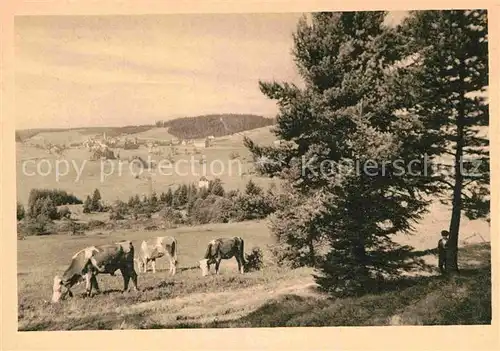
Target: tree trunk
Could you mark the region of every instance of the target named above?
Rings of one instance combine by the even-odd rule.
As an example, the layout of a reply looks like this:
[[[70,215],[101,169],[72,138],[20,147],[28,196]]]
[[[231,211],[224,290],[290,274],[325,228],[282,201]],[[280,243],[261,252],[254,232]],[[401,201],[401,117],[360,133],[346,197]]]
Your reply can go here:
[[[464,97],[465,93],[463,88],[464,70],[464,61],[461,57],[459,65],[459,84],[461,85],[458,110],[456,121],[457,133],[455,158],[454,159],[454,183],[452,205],[452,212],[449,230],[449,237],[446,262],[446,272],[451,274],[458,273],[458,240],[460,227],[462,204],[462,199],[463,177],[462,171],[465,137],[464,133],[465,115]]]
[[[314,243],[312,237],[310,237],[309,240],[308,244],[309,248],[310,259],[310,263],[311,267],[315,267],[316,265],[315,252],[314,247]]]
[[[457,179],[457,175],[455,178],[456,180],[453,193],[453,203],[451,219],[450,224],[450,232],[447,251],[446,266],[446,273],[458,273],[458,239],[460,226],[461,214],[462,200],[461,196],[462,186],[462,180]]]

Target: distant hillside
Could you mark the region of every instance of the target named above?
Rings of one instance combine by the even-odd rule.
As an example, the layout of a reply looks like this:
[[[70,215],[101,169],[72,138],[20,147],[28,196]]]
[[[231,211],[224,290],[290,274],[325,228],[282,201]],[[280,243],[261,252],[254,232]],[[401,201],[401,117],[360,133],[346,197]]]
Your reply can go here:
[[[15,138],[16,142],[23,142],[38,134],[42,132],[61,132],[69,130],[70,129],[54,128],[48,128],[44,129],[42,128],[40,129],[32,129],[16,130],[15,134]]]
[[[274,119],[266,118],[262,116],[246,114],[215,114],[192,117],[187,117],[166,121],[162,121],[156,122],[156,127],[164,128],[168,128],[168,134],[180,139],[191,139],[204,138],[211,135],[218,137],[269,126],[275,123]],[[110,127],[88,127],[66,128],[42,128],[19,130],[16,131],[16,141],[23,142],[40,134],[45,133],[53,133],[76,132],[84,136],[106,133],[107,136],[114,137],[126,134],[134,134],[143,133],[155,128],[155,125],[140,125],[136,126]]]
[[[129,126],[117,127],[98,127],[80,128],[79,131],[81,134],[88,135],[104,133],[105,132],[107,136],[112,137],[116,137],[125,134],[132,134],[145,132],[155,127],[152,125],[139,125],[135,126],[130,124]]]
[[[54,133],[73,132],[77,132],[82,135],[90,135],[101,134],[105,132],[108,136],[113,137],[118,136],[124,134],[131,134],[143,132],[148,130],[154,127],[153,125],[141,125],[137,126],[109,127],[88,127],[66,128],[44,128],[34,129],[16,130],[16,141],[21,141],[23,142],[38,135],[42,133]]]
[[[243,131],[250,130],[267,126],[274,124],[274,119],[262,117],[262,116],[246,114],[215,114],[213,115],[205,115],[193,117],[178,118],[173,120],[155,123],[158,126],[162,126],[168,128],[168,132],[172,135],[180,139],[194,139],[203,138],[211,135],[217,137],[228,135]]]

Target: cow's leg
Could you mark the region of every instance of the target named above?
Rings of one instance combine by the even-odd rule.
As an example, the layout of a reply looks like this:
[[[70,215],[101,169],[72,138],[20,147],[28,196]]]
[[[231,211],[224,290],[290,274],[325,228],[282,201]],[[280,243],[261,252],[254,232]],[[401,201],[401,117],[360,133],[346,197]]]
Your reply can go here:
[[[129,291],[128,290],[128,288],[130,277],[128,273],[127,269],[120,269],[120,270],[122,274],[124,285],[123,292]]]
[[[145,273],[146,273],[147,269],[147,264],[148,262],[146,258],[144,258],[143,260],[142,258],[140,269],[139,267],[139,272],[141,272],[141,268],[142,268],[142,272]]]
[[[144,269],[144,273],[146,273],[148,269],[148,263],[152,262],[151,261],[148,257],[147,259],[145,259]]]
[[[86,286],[86,294],[87,296],[91,296],[92,286],[91,282],[93,274],[94,273],[90,270],[85,274]]]
[[[238,256],[235,257],[238,265],[238,270],[240,274],[243,274],[243,264],[241,258]]]
[[[154,273],[156,273],[156,261],[154,258],[152,261],[151,259],[151,264],[153,272]]]
[[[133,266],[131,267],[127,266],[127,267],[120,268],[120,270],[122,274],[124,282],[124,287],[123,292],[128,291],[129,291],[129,282],[131,278],[135,291],[139,291],[137,284],[137,274]]]
[[[69,297],[73,297],[73,294],[68,286],[64,286],[65,288],[61,295],[60,300],[62,300],[67,296],[65,295],[69,295]]]
[[[100,293],[100,289],[98,284],[97,279],[95,274],[93,274],[91,280],[91,285],[93,286],[97,293]]]
[[[219,273],[219,269],[221,261],[221,260],[222,259],[218,258],[215,263],[215,272],[217,276]]]
[[[137,283],[138,277],[137,272],[136,274],[135,268],[134,270],[132,266],[132,270],[131,270],[129,275],[132,280],[133,288],[134,286],[135,291],[139,291]]]
[[[240,271],[242,275],[245,271],[245,264],[246,266],[245,256],[244,252],[241,252],[240,255],[241,266],[241,270]]]
[[[170,271],[172,276],[176,274],[176,263],[174,258],[170,257]]]

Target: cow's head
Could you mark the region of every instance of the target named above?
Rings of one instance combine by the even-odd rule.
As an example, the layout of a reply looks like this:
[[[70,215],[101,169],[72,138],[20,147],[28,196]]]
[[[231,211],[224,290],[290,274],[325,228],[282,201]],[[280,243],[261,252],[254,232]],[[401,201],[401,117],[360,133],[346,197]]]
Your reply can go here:
[[[53,285],[53,289],[52,302],[55,303],[59,302],[63,295],[62,291],[63,287],[63,283],[61,278],[59,276],[55,276],[54,278]]]
[[[65,298],[68,293],[71,297],[72,295],[70,289],[59,276],[55,276],[54,279],[53,284],[53,288],[52,303],[56,303]]]
[[[208,259],[203,259],[199,261],[199,266],[202,272],[202,276],[207,276],[209,272],[208,261]]]

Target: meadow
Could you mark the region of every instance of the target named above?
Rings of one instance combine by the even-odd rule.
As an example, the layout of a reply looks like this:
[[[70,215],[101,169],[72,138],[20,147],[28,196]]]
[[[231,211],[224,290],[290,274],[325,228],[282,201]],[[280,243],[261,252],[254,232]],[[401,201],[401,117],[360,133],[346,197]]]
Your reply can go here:
[[[462,276],[451,279],[443,278],[436,273],[406,277],[382,291],[358,298],[332,299],[318,291],[308,268],[290,270],[273,266],[265,245],[272,240],[265,220],[227,224],[215,224],[153,232],[137,231],[96,232],[81,236],[53,235],[45,237],[29,237],[18,242],[19,330],[153,329],[158,328],[221,327],[330,326],[412,324],[487,324],[491,315],[491,272],[489,243],[461,244],[461,258]],[[62,273],[69,263],[72,255],[83,247],[128,239],[138,248],[141,240],[157,235],[172,235],[178,240],[179,269],[175,276],[169,276],[166,260],[158,261],[156,275],[151,272],[139,273],[138,283],[141,292],[121,292],[122,280],[118,272],[116,276],[102,275],[98,277],[102,293],[89,298],[84,296],[84,283],[74,288],[75,296],[58,304],[50,304],[53,276]],[[202,277],[197,265],[208,241],[214,238],[238,235],[244,237],[246,253],[254,246],[263,247],[266,266],[262,270],[239,275],[235,260],[223,261],[220,274]],[[435,256],[433,252],[427,253],[430,263]]]
[[[158,328],[306,326],[424,324],[488,324],[491,317],[490,227],[486,221],[462,219],[459,261],[463,271],[461,276],[449,279],[439,276],[436,269],[437,259],[434,251],[441,230],[449,225],[450,208],[435,201],[425,218],[415,226],[415,235],[398,237],[396,241],[413,246],[432,268],[428,271],[413,273],[381,291],[363,297],[333,300],[318,291],[309,268],[291,270],[275,266],[266,247],[273,240],[266,220],[184,227],[166,230],[147,231],[139,226],[122,230],[110,229],[94,230],[81,235],[55,234],[47,236],[30,236],[18,241],[18,312],[19,330],[153,329]],[[138,249],[142,240],[163,235],[173,235],[178,241],[179,266],[177,275],[170,277],[166,260],[157,262],[157,273],[139,273],[139,292],[121,293],[122,281],[121,276],[98,276],[102,293],[91,298],[83,297],[84,285],[74,288],[75,297],[54,305],[50,303],[53,278],[67,267],[73,254],[86,246],[110,243],[125,239],[131,240]],[[104,201],[110,203],[117,199],[126,200],[133,195],[149,194],[150,184],[155,192],[166,191],[167,187],[190,182],[197,183],[201,175],[189,174],[153,175],[151,183],[147,174],[135,178],[132,174],[115,172],[101,181],[101,161],[88,161],[90,153],[82,148],[70,148],[61,160],[75,161],[79,165],[86,164],[77,182],[75,169],[56,180],[55,174],[28,176],[22,170],[23,161],[46,159],[54,164],[58,158],[31,145],[29,141],[17,144],[17,200],[26,205],[31,188],[58,188],[73,193],[82,200],[98,187]],[[241,174],[222,173],[218,175],[226,190],[243,188],[250,179],[265,188],[278,180],[253,176],[250,156],[242,144],[243,134],[259,143],[270,144],[275,140],[268,126],[229,136],[217,137],[212,147],[202,149],[198,155],[192,146],[178,146],[174,160],[205,155],[208,164],[216,159],[228,163],[235,155],[244,167]],[[221,275],[202,277],[197,265],[209,241],[216,237],[237,236],[244,237],[247,254],[255,245],[263,249],[265,267],[259,271],[237,274],[235,260],[222,261]],[[71,210],[82,222],[94,219],[107,221],[109,214],[82,214],[80,205],[72,205]],[[66,132],[48,132],[41,134],[46,140],[78,139],[73,130],[70,135],[60,135]],[[138,156],[147,159],[147,149],[143,147],[136,150],[120,150],[120,159]],[[137,134],[142,138],[171,138],[155,128]],[[37,169],[32,165],[25,169],[31,173]],[[190,171],[182,168],[180,173]]]

